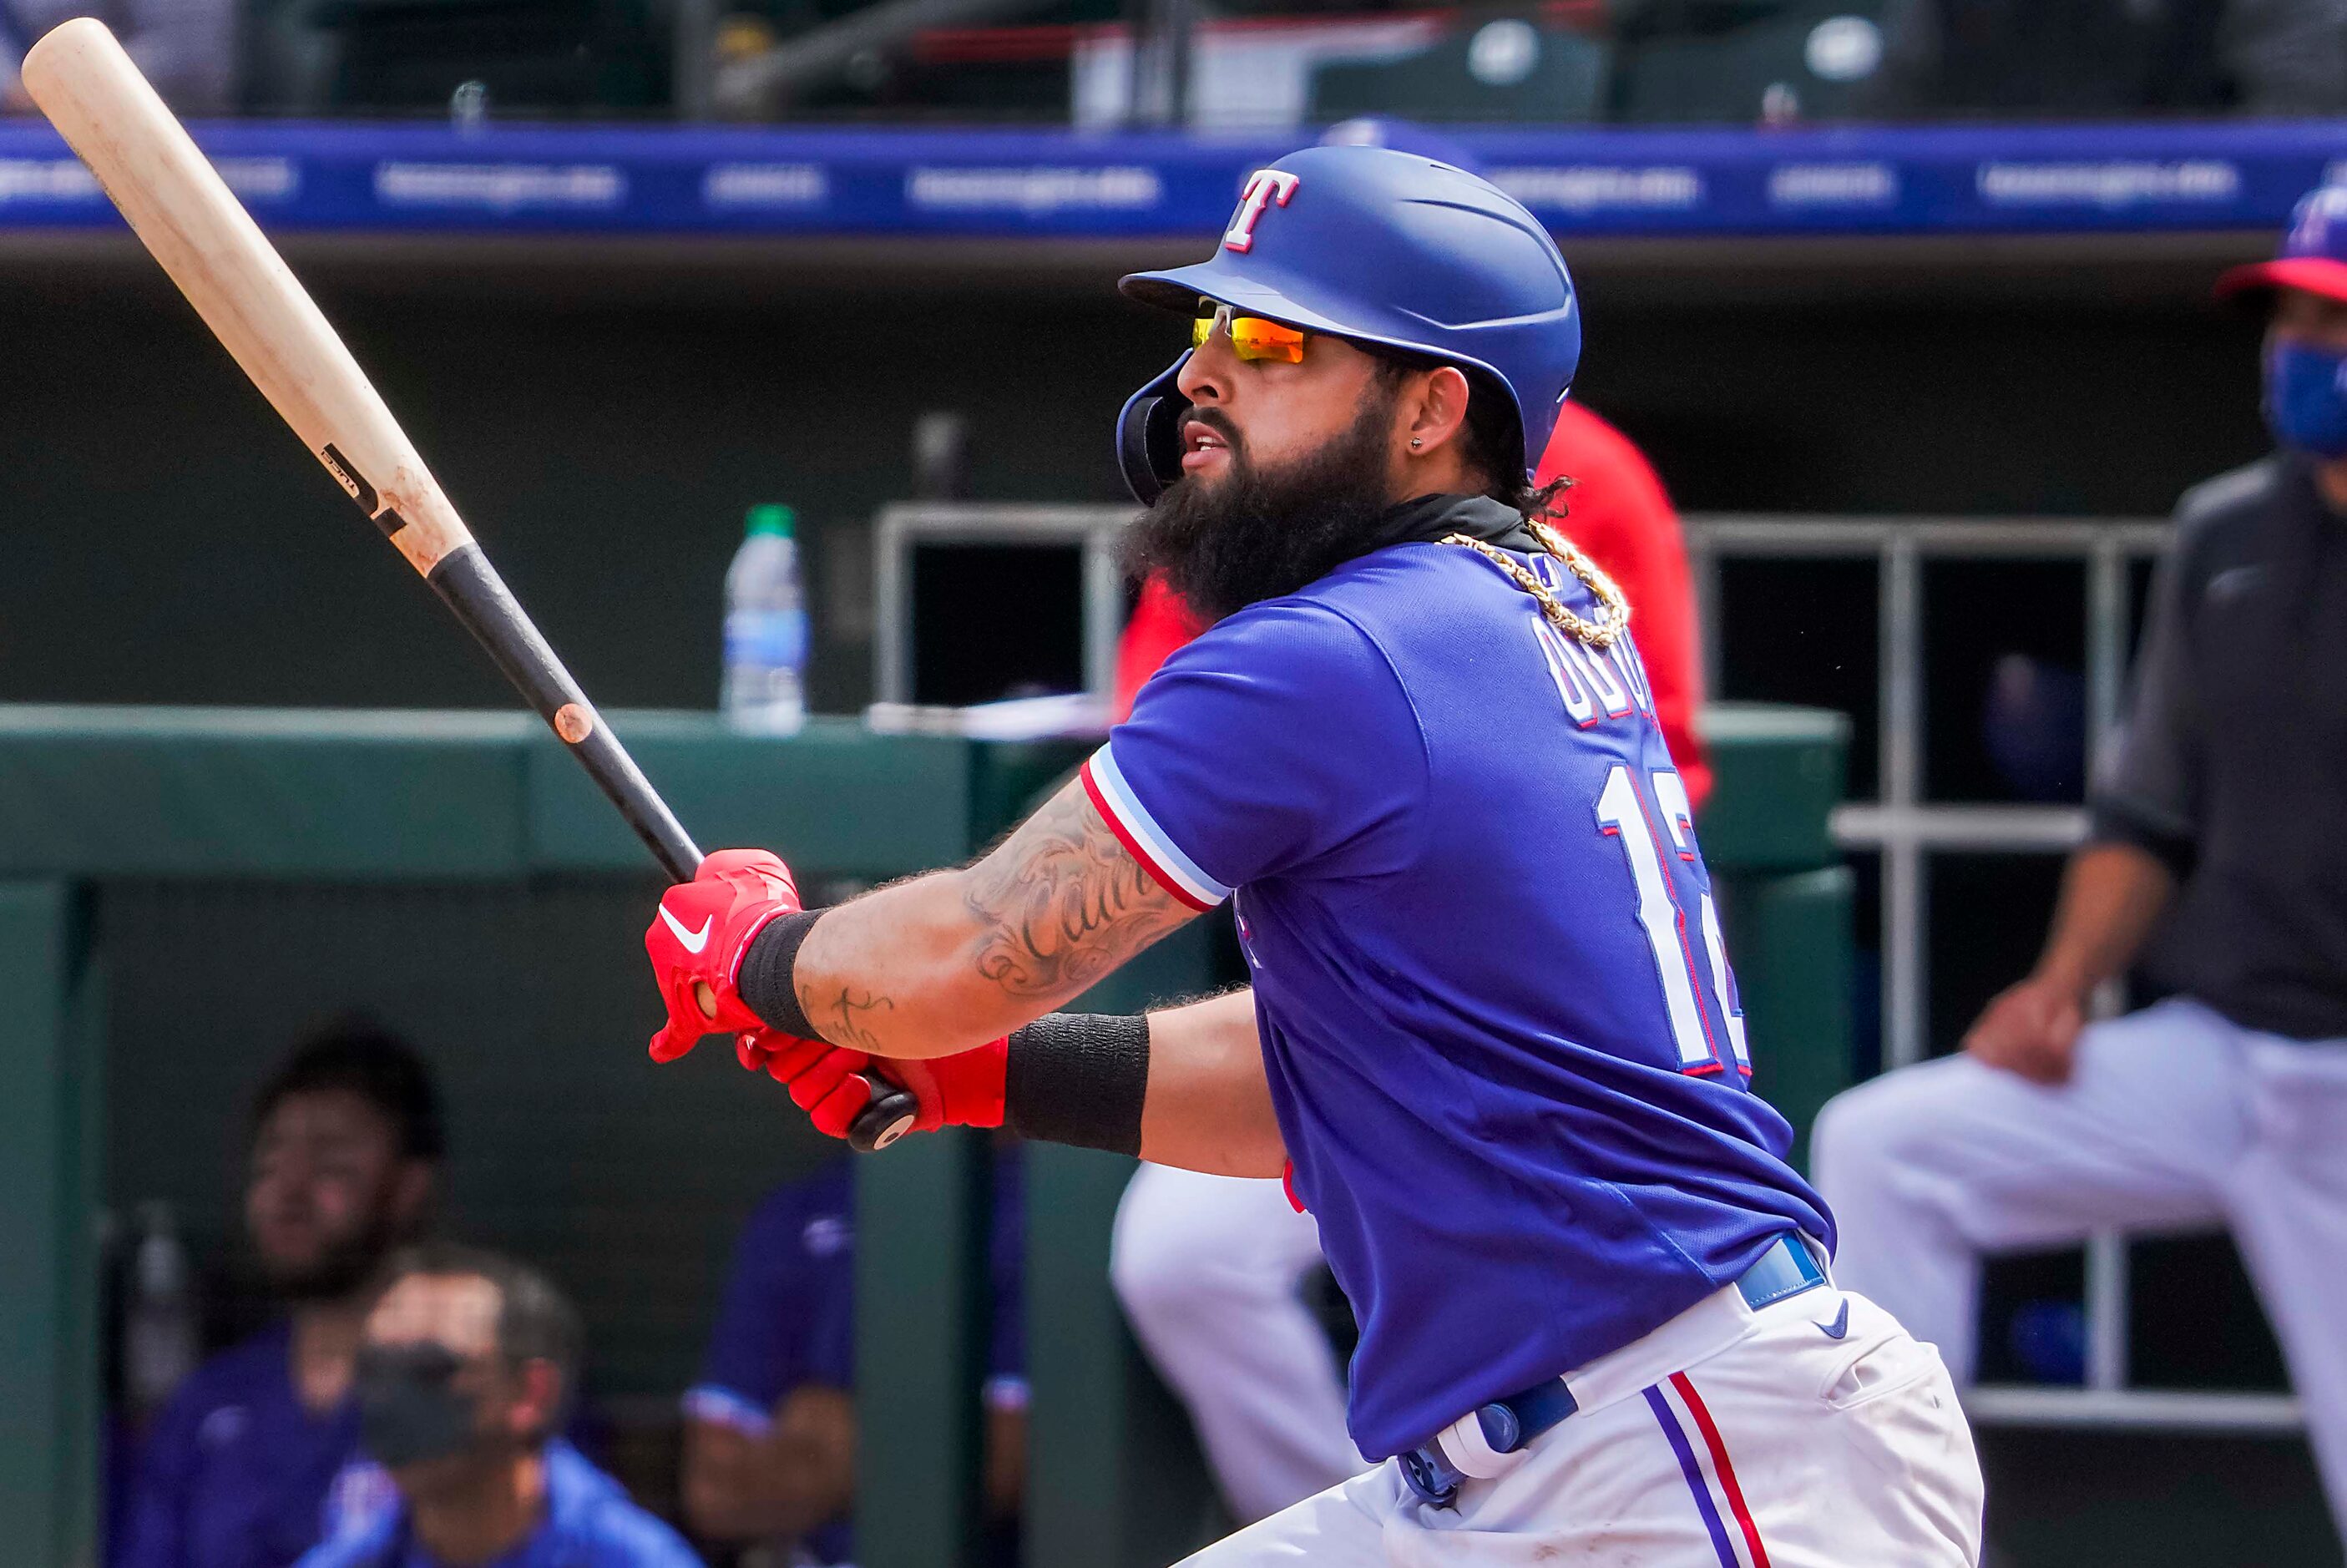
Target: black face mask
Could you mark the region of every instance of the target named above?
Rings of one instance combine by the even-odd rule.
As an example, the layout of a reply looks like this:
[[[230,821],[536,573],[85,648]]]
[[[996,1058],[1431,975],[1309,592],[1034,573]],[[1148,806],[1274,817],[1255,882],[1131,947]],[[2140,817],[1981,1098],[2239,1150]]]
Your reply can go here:
[[[360,1410],[361,1445],[369,1457],[390,1469],[451,1456],[476,1445],[479,1400],[458,1391],[453,1385],[464,1364],[460,1358],[438,1344],[425,1343],[393,1347],[365,1347],[360,1351],[354,1375]]]

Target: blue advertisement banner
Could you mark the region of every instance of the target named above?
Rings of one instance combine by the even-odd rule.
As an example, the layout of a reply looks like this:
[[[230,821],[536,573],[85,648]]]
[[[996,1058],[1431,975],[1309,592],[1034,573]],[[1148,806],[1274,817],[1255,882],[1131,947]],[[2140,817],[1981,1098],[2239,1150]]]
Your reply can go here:
[[[348,231],[1102,238],[1212,234],[1225,223],[1245,174],[1290,148],[1293,138],[1221,139],[1169,133],[1090,135],[1061,130],[931,130],[496,126],[470,131],[438,126],[226,121],[192,128],[225,177],[265,227]],[[1444,135],[1567,241],[1573,237],[2198,231],[2279,228],[2298,196],[2330,177],[2347,179],[2347,121],[1650,131],[1445,128]],[[0,230],[93,227],[117,221],[98,186],[54,133],[35,123],[0,124]]]

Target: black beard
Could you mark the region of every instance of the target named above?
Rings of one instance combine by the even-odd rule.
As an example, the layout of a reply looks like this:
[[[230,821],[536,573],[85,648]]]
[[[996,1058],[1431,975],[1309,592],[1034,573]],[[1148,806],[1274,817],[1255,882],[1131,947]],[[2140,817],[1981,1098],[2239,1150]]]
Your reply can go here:
[[[1389,509],[1387,447],[1396,393],[1389,389],[1367,398],[1351,427],[1310,455],[1278,470],[1260,470],[1250,462],[1234,427],[1217,410],[1197,410],[1187,415],[1214,429],[1229,447],[1228,473],[1212,488],[1187,476],[1173,484],[1129,531],[1122,550],[1124,567],[1136,579],[1161,572],[1174,590],[1196,613],[1213,622],[1258,601],[1291,594],[1375,546],[1379,520]]]
[[[261,1260],[261,1270],[272,1293],[289,1305],[301,1306],[348,1299],[372,1282],[382,1263],[400,1240],[388,1215],[379,1212],[372,1217],[364,1231],[332,1247],[313,1262],[292,1266],[278,1266],[264,1258]]]

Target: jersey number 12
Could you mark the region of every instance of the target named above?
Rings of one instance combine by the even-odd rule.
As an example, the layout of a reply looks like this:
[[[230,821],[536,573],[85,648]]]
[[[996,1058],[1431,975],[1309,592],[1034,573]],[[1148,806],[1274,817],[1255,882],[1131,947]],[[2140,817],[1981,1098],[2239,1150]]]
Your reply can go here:
[[[1596,818],[1601,831],[1620,840],[1639,897],[1637,917],[1649,943],[1662,988],[1681,1071],[1698,1074],[1720,1071],[1727,1059],[1717,1050],[1690,939],[1686,912],[1676,891],[1663,845],[1631,768],[1618,764],[1612,768],[1597,802]],[[1720,990],[1718,1009],[1735,1065],[1746,1076],[1751,1072],[1744,1019],[1737,1002],[1714,898],[1706,890],[1700,894],[1699,918],[1710,969]],[[1672,853],[1689,864],[1697,859],[1692,841],[1692,811],[1682,780],[1676,771],[1662,770],[1649,774],[1654,802],[1667,830]]]

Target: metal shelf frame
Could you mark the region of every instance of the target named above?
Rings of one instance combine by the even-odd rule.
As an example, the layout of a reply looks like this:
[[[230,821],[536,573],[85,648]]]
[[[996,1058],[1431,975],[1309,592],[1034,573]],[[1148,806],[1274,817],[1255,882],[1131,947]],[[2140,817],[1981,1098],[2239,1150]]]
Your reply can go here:
[[[1927,560],[2080,561],[2085,569],[2088,757],[2097,756],[2120,721],[2130,638],[2129,567],[2161,554],[2171,533],[2168,523],[2138,519],[1877,518],[1713,514],[1686,518],[1686,543],[1696,590],[1709,688],[1717,689],[1722,562],[1732,559],[1872,559],[1878,564],[1878,799],[1840,805],[1830,825],[1842,849],[1881,856],[1882,1050],[1887,1069],[1918,1062],[1929,1053],[1929,860],[1937,853],[2065,853],[2083,840],[2087,822],[2084,808],[1930,802],[1923,794],[1925,661],[1922,576]],[[2127,1388],[2128,1257],[2123,1234],[2098,1233],[2086,1245],[2086,1364],[2084,1388],[1982,1387],[1967,1391],[1967,1409],[1981,1422],[2209,1432],[2289,1432],[2303,1426],[2297,1400],[2288,1396],[2240,1391],[2167,1391]],[[2105,1017],[2119,1009],[2116,990],[2107,987],[2096,1009]]]
[[[879,701],[902,703],[914,701],[913,553],[921,545],[985,545],[1074,548],[1081,552],[1083,661],[1087,691],[1104,697],[1113,690],[1117,643],[1125,616],[1123,578],[1117,556],[1118,538],[1135,515],[1134,507],[923,502],[887,505],[878,511],[874,525],[876,689]]]

